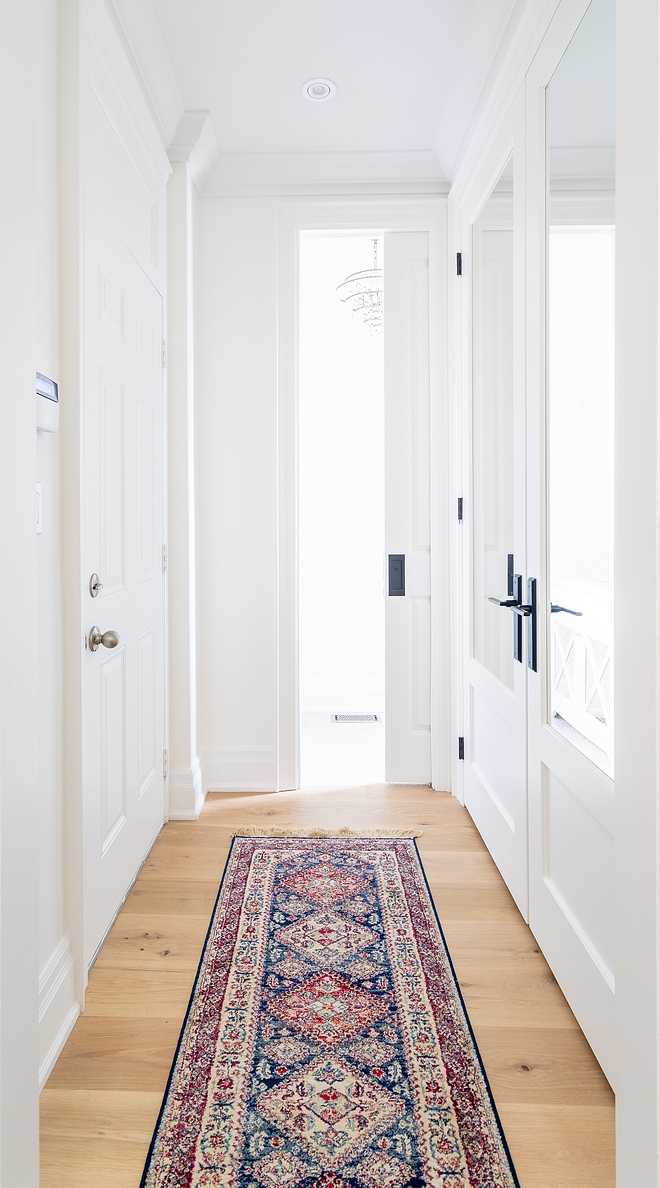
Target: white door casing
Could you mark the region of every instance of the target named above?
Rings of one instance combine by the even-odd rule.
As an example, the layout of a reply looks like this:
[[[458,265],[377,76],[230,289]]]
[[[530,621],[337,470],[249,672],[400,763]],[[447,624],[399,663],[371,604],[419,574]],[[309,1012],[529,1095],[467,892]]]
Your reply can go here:
[[[85,651],[83,662],[83,926],[85,963],[88,967],[162,825],[164,804],[164,653],[162,543],[163,384],[161,354],[163,314],[162,297],[88,194],[84,211],[84,418],[85,462],[84,487],[84,575],[98,574],[103,587],[97,597],[83,590],[87,634],[92,625],[119,633],[119,646]]]
[[[450,787],[449,724],[450,688],[446,658],[449,654],[449,613],[447,549],[447,461],[445,351],[446,203],[442,197],[396,198],[309,199],[296,203],[283,199],[278,210],[278,366],[277,671],[277,760],[276,789],[295,788],[299,780],[298,720],[297,513],[298,261],[299,236],[304,230],[352,234],[421,232],[427,237],[427,294],[430,329],[428,348],[430,404],[429,418],[431,579],[430,602],[431,705],[429,738],[430,766],[424,767],[425,781],[442,790]]]
[[[387,782],[424,784],[431,783],[431,550],[430,493],[429,251],[427,232],[386,232],[384,241],[385,500],[385,555],[405,555],[405,596],[391,596],[387,569],[385,615],[385,703],[386,778]]]

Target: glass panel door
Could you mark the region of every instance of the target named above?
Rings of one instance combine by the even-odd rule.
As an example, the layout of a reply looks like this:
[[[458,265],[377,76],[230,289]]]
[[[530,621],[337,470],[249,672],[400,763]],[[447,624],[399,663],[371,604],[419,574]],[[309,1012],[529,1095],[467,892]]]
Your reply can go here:
[[[549,167],[547,264],[547,344],[548,542],[550,619],[549,723],[605,772],[612,775],[612,551],[614,360],[614,80],[613,3],[609,0],[594,0],[547,88]]]
[[[511,573],[508,558],[514,555],[514,488],[513,355],[513,159],[511,155],[473,228],[473,388],[472,421],[473,449],[473,657],[510,690],[514,688],[513,626],[511,613],[490,602],[488,597],[510,595]]]

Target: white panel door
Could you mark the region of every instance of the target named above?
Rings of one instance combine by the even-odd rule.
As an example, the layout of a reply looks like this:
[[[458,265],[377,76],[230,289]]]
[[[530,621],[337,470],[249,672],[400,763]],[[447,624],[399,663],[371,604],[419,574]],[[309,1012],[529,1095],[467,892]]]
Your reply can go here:
[[[529,675],[530,924],[605,1073],[613,1083],[615,1058],[614,883],[614,789],[612,766],[612,548],[614,368],[614,112],[615,0],[565,0],[528,75],[528,236],[531,243],[545,243],[546,251],[528,253],[529,338],[528,365],[528,574],[537,580],[538,665]]]
[[[385,558],[406,558],[390,573],[390,561],[386,560],[385,654],[386,658],[386,778],[387,782],[429,784],[431,780],[431,681],[430,476],[429,258],[428,232],[385,233],[384,242],[385,459]],[[401,594],[396,590],[401,573]]]
[[[470,268],[465,269],[461,284],[470,284],[472,346],[467,465],[470,481],[464,501],[464,528],[469,534],[465,573],[470,602],[464,642],[464,801],[524,916],[528,909],[528,856],[526,762],[526,690],[525,623],[513,604],[523,602],[525,563],[525,401],[523,336],[524,228],[521,193],[524,111],[524,95],[522,91],[483,174],[491,188],[484,193],[475,187]],[[500,164],[513,142],[513,152]]]
[[[164,664],[162,544],[162,297],[88,195],[85,206],[84,247],[84,525],[86,647],[83,662],[83,767],[84,957],[89,966],[163,822]],[[89,632],[93,626],[119,634],[118,645],[89,648]],[[87,585],[91,575],[97,574],[102,587],[94,598]]]

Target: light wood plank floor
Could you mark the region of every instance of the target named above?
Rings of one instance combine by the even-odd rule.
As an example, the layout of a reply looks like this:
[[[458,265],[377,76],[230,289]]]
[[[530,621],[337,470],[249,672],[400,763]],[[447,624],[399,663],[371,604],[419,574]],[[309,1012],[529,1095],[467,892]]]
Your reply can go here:
[[[85,1012],[78,1022],[42,1093],[42,1188],[138,1188],[142,1171],[234,827],[240,825],[424,829],[418,845],[519,1176],[522,1188],[614,1188],[614,1097],[528,928],[524,923],[466,811],[451,796],[420,787],[374,787],[264,795],[210,794],[198,823],[169,823],[164,829],[90,975]]]

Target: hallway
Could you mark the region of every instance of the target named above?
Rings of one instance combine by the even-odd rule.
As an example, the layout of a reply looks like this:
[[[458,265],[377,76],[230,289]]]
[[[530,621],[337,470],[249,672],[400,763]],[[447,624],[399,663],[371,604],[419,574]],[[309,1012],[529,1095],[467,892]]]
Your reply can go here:
[[[41,1096],[41,1188],[137,1188],[162,1097],[233,831],[238,827],[418,828],[421,855],[522,1188],[614,1188],[614,1097],[531,933],[522,920],[469,815],[452,796],[421,787],[399,787],[391,785],[276,794],[210,793],[197,823],[169,822],[164,828],[90,974],[84,1015],[78,1020]]]

